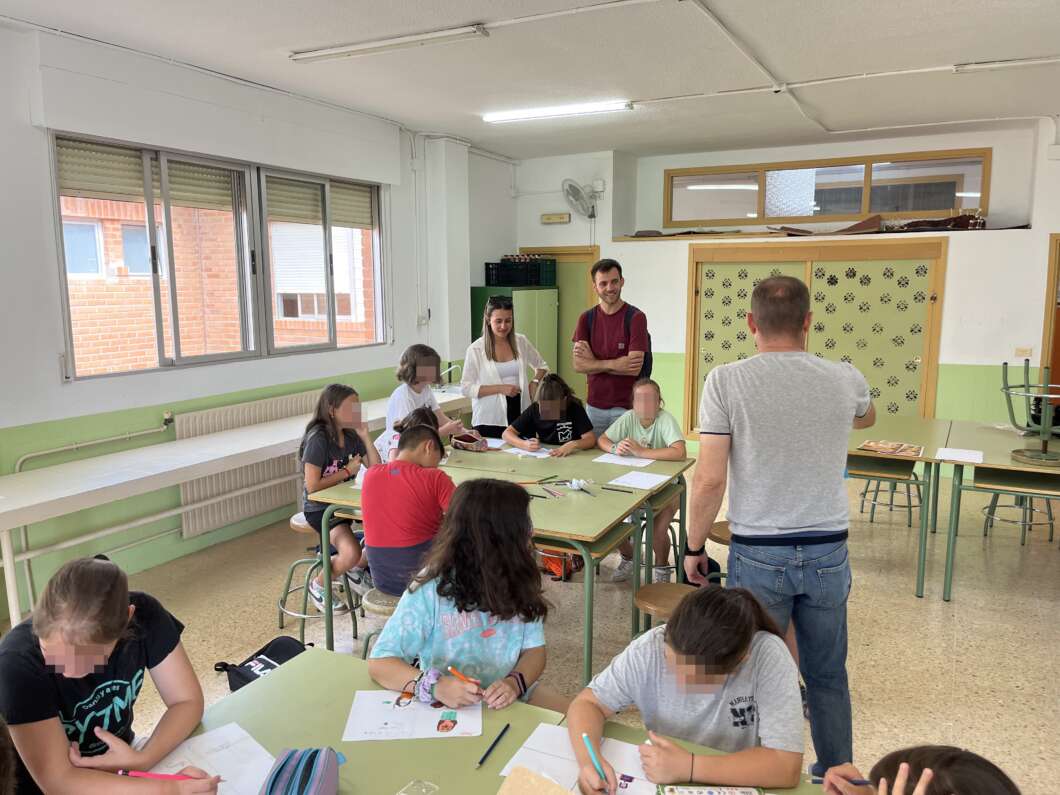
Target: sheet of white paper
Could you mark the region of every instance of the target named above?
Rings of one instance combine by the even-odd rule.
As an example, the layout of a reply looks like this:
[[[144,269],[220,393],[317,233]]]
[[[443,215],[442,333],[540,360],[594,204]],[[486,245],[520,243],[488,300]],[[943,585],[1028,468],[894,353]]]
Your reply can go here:
[[[649,465],[654,462],[650,459],[606,453],[592,460],[596,463],[613,464],[641,468]]]
[[[550,457],[549,451],[545,448],[535,452],[528,451],[518,448],[510,447],[502,449],[502,452],[513,454],[522,457],[526,457],[542,459]]]
[[[576,793],[579,768],[571,746],[568,732],[565,727],[541,724],[534,731],[501,772],[501,776],[507,776],[514,767],[521,765],[531,770],[548,776],[564,787]],[[602,742],[600,753],[612,765],[620,779],[620,792],[624,795],[655,795],[656,786],[648,782],[640,762],[638,746],[629,743],[608,738]]]
[[[258,795],[274,763],[274,758],[237,723],[231,723],[190,738],[180,745],[149,771],[156,773],[173,774],[188,766],[194,766],[223,778],[218,790],[221,795]]]
[[[653,489],[671,479],[671,476],[640,472],[638,471],[631,471],[620,477],[612,480],[608,485],[638,489],[649,490]]]
[[[504,446],[505,442],[501,439],[487,438],[486,441],[489,449],[495,450],[499,450]]]
[[[399,693],[391,691],[356,691],[343,735],[343,741],[389,740],[396,739],[419,739],[482,736],[482,704],[452,710],[437,702],[438,706],[428,705],[415,700],[404,706],[396,706]]]
[[[936,455],[938,459],[955,462],[978,464],[983,462],[983,451],[955,448],[939,448]]]

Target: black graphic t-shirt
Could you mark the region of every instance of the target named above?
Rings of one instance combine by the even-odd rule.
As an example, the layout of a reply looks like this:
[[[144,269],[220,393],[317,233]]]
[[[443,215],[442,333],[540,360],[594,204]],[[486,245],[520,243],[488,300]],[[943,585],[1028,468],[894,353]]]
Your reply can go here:
[[[319,466],[322,476],[332,475],[345,465],[351,455],[365,457],[367,453],[364,443],[357,434],[349,430],[343,431],[343,447],[336,444],[329,433],[322,427],[318,426],[305,439],[302,454],[302,462]],[[323,512],[328,505],[310,500],[303,480],[303,511],[307,513]],[[351,469],[352,475],[357,476],[357,469]]]
[[[520,436],[527,439],[537,437],[542,444],[559,445],[580,439],[582,435],[592,430],[593,426],[583,406],[575,400],[569,400],[562,419],[553,421],[542,419],[538,403],[534,403],[513,422],[512,426]]]
[[[97,726],[131,743],[133,737],[133,705],[142,688],[145,672],[162,662],[178,646],[184,626],[149,594],[130,591],[130,602],[136,608],[125,637],[117,643],[103,670],[78,679],[67,678],[47,668],[30,619],[22,622],[0,640],[0,712],[10,725],[28,724],[59,717],[70,742],[78,742],[82,756],[98,755],[106,751],[106,745],[94,735]],[[17,774],[19,795],[40,792],[19,759]]]

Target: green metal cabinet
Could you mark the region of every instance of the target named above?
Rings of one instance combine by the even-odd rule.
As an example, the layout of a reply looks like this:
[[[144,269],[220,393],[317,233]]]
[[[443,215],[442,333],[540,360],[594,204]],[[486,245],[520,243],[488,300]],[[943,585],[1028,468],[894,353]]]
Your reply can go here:
[[[472,340],[478,339],[481,335],[484,309],[489,297],[495,295],[505,295],[512,298],[516,331],[525,335],[541,354],[551,369],[557,368],[558,338],[558,289],[554,287],[514,287],[486,286],[471,288],[471,318]]]

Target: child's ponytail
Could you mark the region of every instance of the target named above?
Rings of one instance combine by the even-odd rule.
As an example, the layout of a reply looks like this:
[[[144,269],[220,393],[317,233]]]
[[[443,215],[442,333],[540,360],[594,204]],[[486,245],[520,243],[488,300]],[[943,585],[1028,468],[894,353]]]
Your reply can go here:
[[[711,669],[712,673],[728,673],[735,669],[746,655],[756,632],[763,631],[783,637],[775,623],[751,592],[742,588],[723,588],[715,586],[704,586],[683,598],[666,624],[665,641],[678,655],[692,658],[698,663]]]
[[[581,401],[576,396],[571,388],[560,375],[554,372],[550,372],[543,377],[536,392],[534,402],[538,404],[542,401],[549,401],[560,402],[565,408],[572,401],[581,405]]]
[[[82,558],[65,563],[49,580],[33,611],[32,619],[34,633],[40,638],[61,637],[69,643],[80,644],[107,644],[121,639],[129,623],[129,596],[127,576],[119,567],[110,561],[96,558]]]

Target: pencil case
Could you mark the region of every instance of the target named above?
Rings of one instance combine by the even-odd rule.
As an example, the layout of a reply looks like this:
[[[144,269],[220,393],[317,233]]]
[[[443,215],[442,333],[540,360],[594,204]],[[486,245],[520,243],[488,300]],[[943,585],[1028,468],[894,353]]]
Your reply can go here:
[[[338,773],[339,759],[335,750],[329,747],[316,749],[287,749],[278,757],[261,790],[259,795],[337,795],[339,778]]]
[[[466,433],[458,435],[452,436],[452,445],[455,449],[474,452],[482,452],[488,449],[488,442],[483,438],[475,434]]]

